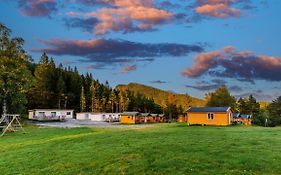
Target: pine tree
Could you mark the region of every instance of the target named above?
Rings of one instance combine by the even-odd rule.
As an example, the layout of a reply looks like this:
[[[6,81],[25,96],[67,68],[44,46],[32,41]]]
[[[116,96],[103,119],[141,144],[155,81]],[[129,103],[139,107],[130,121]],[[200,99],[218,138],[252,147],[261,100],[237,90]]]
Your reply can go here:
[[[80,100],[80,110],[81,112],[85,112],[86,110],[86,100],[84,87],[82,85]]]
[[[65,94],[66,90],[65,83],[63,79],[62,75],[60,75],[58,80],[57,82],[57,86],[56,90],[58,94],[58,107],[60,110],[61,106],[61,99],[65,99],[66,101],[65,96],[66,98]],[[64,106],[66,109],[66,104]]]
[[[96,96],[95,98],[96,93],[95,90],[96,92],[95,83],[93,80],[91,83],[90,89],[91,99],[91,110],[92,112],[96,112]]]

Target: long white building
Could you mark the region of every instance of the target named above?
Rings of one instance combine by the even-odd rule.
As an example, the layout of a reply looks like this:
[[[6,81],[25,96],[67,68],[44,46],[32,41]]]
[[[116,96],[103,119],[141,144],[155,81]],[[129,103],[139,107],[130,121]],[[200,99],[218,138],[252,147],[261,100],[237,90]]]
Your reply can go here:
[[[88,120],[100,122],[118,122],[120,118],[120,114],[118,113],[94,113],[88,112],[84,112],[82,113],[77,113],[76,115],[76,119],[79,120]]]
[[[60,121],[65,119],[69,119],[73,118],[73,112],[74,110],[56,109],[33,109],[28,111],[29,113],[29,117],[27,117],[31,120],[46,121],[60,120]]]

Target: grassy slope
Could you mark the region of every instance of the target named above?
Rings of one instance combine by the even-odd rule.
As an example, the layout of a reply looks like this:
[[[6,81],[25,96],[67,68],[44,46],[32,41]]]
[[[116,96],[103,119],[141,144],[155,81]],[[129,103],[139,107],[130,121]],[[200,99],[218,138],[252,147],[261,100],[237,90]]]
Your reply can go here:
[[[263,109],[267,107],[270,103],[271,102],[261,101],[259,103],[261,108],[263,108]]]
[[[44,128],[28,128],[28,134],[16,133],[11,133],[0,139],[0,170],[1,174],[107,174],[281,174],[281,156],[280,152],[281,144],[281,128],[241,127],[187,127],[181,124],[159,124],[152,127],[141,129],[130,130],[122,129],[96,129],[86,128],[66,129]]]
[[[120,85],[116,87],[119,89],[124,90],[128,88],[129,89],[137,93],[142,93],[146,95],[147,97],[152,98],[153,98],[156,103],[163,107],[165,107],[167,99],[169,96],[169,95],[173,94],[173,93],[165,91],[152,87],[136,83],[131,83],[127,85]],[[177,105],[181,105],[185,108],[183,109],[187,109],[188,106],[199,107],[206,105],[204,100],[193,97],[190,98],[192,102],[188,103],[189,100],[187,96],[183,94],[175,94],[176,103]]]

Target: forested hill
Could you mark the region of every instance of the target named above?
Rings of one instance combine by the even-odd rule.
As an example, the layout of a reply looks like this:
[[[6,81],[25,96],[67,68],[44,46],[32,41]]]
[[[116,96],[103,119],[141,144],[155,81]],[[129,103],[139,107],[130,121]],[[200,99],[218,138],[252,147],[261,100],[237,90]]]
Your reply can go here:
[[[200,107],[205,105],[205,101],[204,100],[189,96],[190,95],[181,94],[177,94],[166,91],[149,86],[144,85],[142,84],[134,83],[130,83],[127,85],[120,85],[116,86],[116,89],[118,89],[122,91],[124,91],[128,89],[136,93],[143,93],[146,97],[151,98],[153,98],[156,104],[160,105],[161,107],[165,107],[166,104],[170,102],[168,101],[174,101],[174,102],[177,106],[181,106],[180,105],[185,109],[186,109],[190,106],[195,107]]]

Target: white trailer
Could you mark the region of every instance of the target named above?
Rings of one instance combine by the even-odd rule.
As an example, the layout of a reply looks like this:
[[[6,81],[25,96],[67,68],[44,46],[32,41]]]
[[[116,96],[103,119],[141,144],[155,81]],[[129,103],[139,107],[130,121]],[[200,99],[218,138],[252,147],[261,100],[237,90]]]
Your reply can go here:
[[[73,112],[74,110],[56,109],[33,109],[28,111],[29,113],[29,117],[27,117],[31,120],[46,121],[60,120],[59,121],[66,119],[70,119],[73,118]]]

